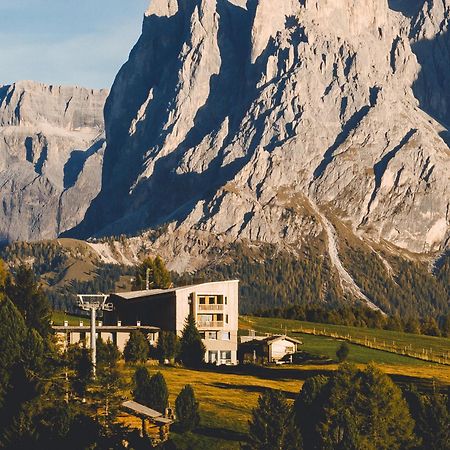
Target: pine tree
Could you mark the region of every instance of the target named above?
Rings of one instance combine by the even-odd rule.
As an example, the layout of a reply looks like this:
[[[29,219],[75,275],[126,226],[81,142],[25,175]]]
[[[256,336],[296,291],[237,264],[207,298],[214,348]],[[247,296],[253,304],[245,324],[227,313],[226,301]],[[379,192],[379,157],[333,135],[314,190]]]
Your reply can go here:
[[[148,387],[150,380],[150,374],[148,370],[145,366],[138,366],[134,374],[134,384],[133,397],[135,401],[142,404],[146,404],[148,397]]]
[[[166,409],[168,405],[168,399],[169,395],[167,385],[164,377],[160,371],[150,378],[148,385],[147,394],[147,400],[145,404],[151,408],[155,410],[164,414]]]
[[[248,443],[243,447],[247,450],[302,450],[302,444],[300,435],[296,428],[293,419],[293,414],[284,396],[280,391],[272,390],[267,390],[259,397],[257,407],[253,410],[251,419],[249,422],[249,434]]]
[[[177,421],[182,432],[191,431],[195,430],[198,426],[200,422],[199,408],[199,404],[196,400],[194,390],[190,385],[186,385],[181,391],[177,397],[175,405],[176,407],[176,411]]]
[[[412,448],[415,436],[413,432],[414,424],[405,401],[400,390],[391,379],[372,365],[361,371],[348,364],[343,364],[326,382],[322,380],[314,385],[305,383],[304,389],[310,390],[304,395],[300,394],[296,404],[296,419],[303,436],[307,449],[322,448],[323,450],[341,448],[356,450],[368,449],[379,450],[395,450]]]
[[[415,388],[406,392],[406,396],[412,416],[415,422],[415,433],[422,442],[417,448],[419,450],[450,450],[450,411],[448,405],[448,397],[436,391],[428,395],[420,394]]]
[[[161,413],[164,413],[168,405],[168,389],[163,375],[159,372],[150,377],[148,370],[143,366],[137,368],[134,377],[135,387],[133,392],[134,400]]]
[[[22,264],[17,271],[14,280],[8,279],[5,290],[7,295],[20,311],[23,316],[28,327],[36,329],[45,340],[51,333],[51,326],[50,322],[51,316],[51,306],[42,288],[37,284],[33,271]]]
[[[167,331],[161,331],[159,334],[157,346],[157,351],[158,359],[162,362],[167,359],[169,361],[174,359],[178,356],[180,345],[179,340],[175,332]]]
[[[93,379],[93,367],[91,357],[90,350],[86,348],[81,348],[75,345],[69,347],[67,352],[68,356],[69,366],[72,370],[71,384],[73,392],[79,397],[84,400],[86,396],[88,387]]]
[[[99,337],[96,341],[96,361],[98,366],[105,366],[115,367],[120,357],[120,352],[115,344],[109,339],[106,343]]]
[[[206,349],[203,343],[195,322],[194,316],[190,313],[185,324],[180,342],[180,351],[179,358],[186,367],[196,368],[201,366],[204,360]]]
[[[123,354],[126,362],[136,363],[141,362],[145,362],[149,357],[150,348],[149,343],[144,334],[139,330],[134,330],[130,333],[130,337],[128,341],[125,346]]]

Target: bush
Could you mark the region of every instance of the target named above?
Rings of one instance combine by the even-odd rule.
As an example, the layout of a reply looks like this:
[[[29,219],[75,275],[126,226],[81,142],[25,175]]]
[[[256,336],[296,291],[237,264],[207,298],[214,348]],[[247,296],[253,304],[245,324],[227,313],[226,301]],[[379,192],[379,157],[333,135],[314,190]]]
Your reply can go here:
[[[340,363],[346,360],[348,357],[350,350],[350,348],[347,342],[342,342],[336,352],[336,356],[339,362]]]
[[[200,422],[199,409],[199,404],[195,398],[195,394],[193,389],[190,385],[186,385],[181,391],[178,396],[176,400],[176,410],[177,420],[179,424],[180,429],[182,432],[191,431],[196,429]]]

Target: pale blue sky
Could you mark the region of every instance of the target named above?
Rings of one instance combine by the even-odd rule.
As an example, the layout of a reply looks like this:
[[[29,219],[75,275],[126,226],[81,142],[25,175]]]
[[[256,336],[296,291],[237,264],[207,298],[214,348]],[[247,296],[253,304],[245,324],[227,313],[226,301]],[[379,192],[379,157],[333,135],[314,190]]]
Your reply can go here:
[[[150,0],[0,0],[0,85],[20,80],[33,80],[53,84],[74,84],[93,88],[110,87],[118,70],[127,59],[130,51],[140,35],[144,13]]]

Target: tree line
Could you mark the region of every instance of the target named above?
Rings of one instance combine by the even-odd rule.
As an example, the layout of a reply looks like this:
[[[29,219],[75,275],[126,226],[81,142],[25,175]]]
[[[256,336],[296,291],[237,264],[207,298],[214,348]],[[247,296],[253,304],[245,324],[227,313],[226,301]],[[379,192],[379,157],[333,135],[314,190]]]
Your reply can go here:
[[[444,315],[440,316],[438,320],[431,316],[420,318],[416,316],[409,316],[403,317],[397,314],[390,316],[386,316],[362,304],[357,304],[332,306],[326,305],[297,305],[286,307],[271,308],[269,309],[256,311],[254,315],[259,317],[280,318],[310,322],[367,328],[381,329],[433,336],[437,336],[450,337],[450,312]]]

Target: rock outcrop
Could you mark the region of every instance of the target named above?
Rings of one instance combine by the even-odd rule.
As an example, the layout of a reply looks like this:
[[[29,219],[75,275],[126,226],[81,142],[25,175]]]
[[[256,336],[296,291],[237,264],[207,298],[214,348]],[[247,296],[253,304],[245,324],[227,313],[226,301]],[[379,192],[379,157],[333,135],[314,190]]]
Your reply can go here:
[[[0,241],[48,239],[56,237],[62,232],[76,226],[84,217],[86,210],[100,189],[104,146],[104,132],[103,109],[107,93],[106,89],[98,91],[74,87],[50,86],[27,81],[0,87],[0,195],[2,212],[0,216]]]
[[[168,232],[157,238],[154,247],[176,259],[174,266],[181,270],[191,267],[193,258],[227,242],[238,240],[271,243],[296,250],[307,240],[324,232],[324,224],[316,208],[329,219],[344,222],[355,235],[372,242],[387,242],[417,253],[438,252],[449,246],[450,200],[450,151],[447,125],[450,121],[449,74],[450,61],[448,28],[450,1],[368,0],[363,4],[354,0],[152,0],[146,14],[141,36],[115,81],[105,109],[107,146],[105,154],[102,190],[77,232],[82,235],[132,232],[166,225]]]

